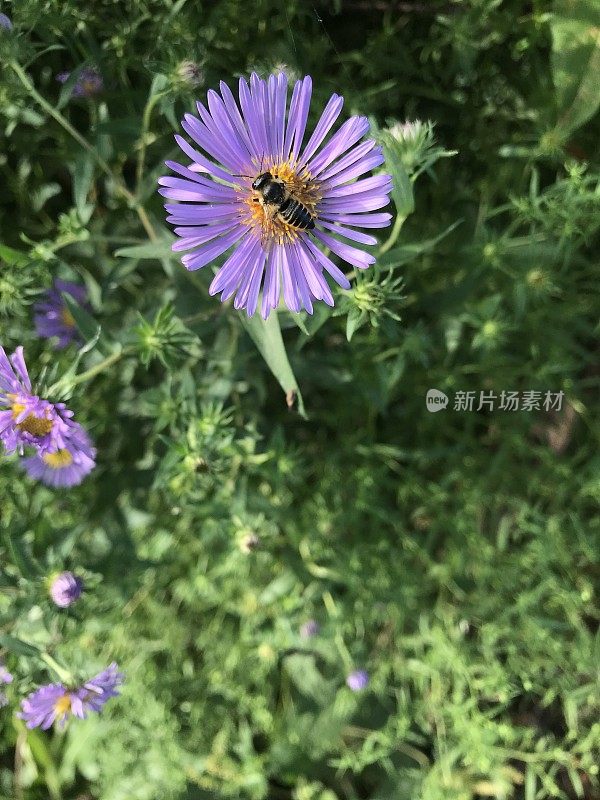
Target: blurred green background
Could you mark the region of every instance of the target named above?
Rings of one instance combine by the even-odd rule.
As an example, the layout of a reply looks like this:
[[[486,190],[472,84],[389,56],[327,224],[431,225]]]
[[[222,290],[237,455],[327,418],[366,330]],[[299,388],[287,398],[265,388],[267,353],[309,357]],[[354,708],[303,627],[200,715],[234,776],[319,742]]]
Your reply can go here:
[[[60,493],[30,482],[12,458],[0,464],[0,656],[15,677],[0,715],[0,797],[9,800],[174,800],[364,800],[599,799],[600,736],[598,361],[600,6],[599,0],[335,0],[218,0],[22,0],[0,6],[14,28],[0,31],[0,342],[8,351],[23,343],[31,372],[48,385],[74,365],[77,348],[58,351],[34,334],[31,305],[57,276],[86,283],[100,336],[78,321],[91,344],[76,366],[80,375],[116,352],[115,365],[69,387],[69,403],[97,442],[99,467],[79,488]],[[396,184],[397,239],[381,252],[376,265],[312,317],[279,313],[284,346],[206,294],[214,269],[188,274],[171,252],[156,180],[177,152],[172,135],[196,98],[255,69],[262,77],[280,69],[315,83],[310,124],[333,91],[346,97],[344,114],[367,114],[384,143]],[[115,660],[128,677],[120,698],[86,721],[73,720],[63,732],[27,731],[15,714],[23,695],[54,679],[43,654],[85,676]],[[562,411],[454,411],[455,392],[564,391]],[[59,612],[47,598],[48,577],[65,568],[83,576],[87,593],[71,610]],[[76,99],[55,75],[97,65],[105,87],[91,99]],[[398,142],[393,125],[409,120],[433,121],[436,145]],[[292,368],[308,418],[289,408],[277,379]],[[430,387],[450,395],[449,408],[432,415],[424,403]],[[369,671],[369,687],[353,693],[344,680],[356,668]],[[254,343],[278,357],[273,375]],[[319,634],[303,638],[301,626],[314,618]]]

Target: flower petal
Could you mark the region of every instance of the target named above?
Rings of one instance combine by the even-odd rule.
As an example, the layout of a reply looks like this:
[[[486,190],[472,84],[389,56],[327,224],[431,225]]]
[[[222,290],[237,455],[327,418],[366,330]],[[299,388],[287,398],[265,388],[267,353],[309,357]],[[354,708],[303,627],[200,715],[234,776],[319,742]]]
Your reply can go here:
[[[257,239],[251,235],[247,235],[225,262],[215,276],[209,288],[209,293],[211,296],[222,291],[225,294],[230,297],[236,289],[239,283],[239,277],[246,264],[252,257],[257,247]],[[224,295],[223,299],[228,299]]]
[[[205,169],[208,173],[229,183],[232,183],[232,176],[228,173],[206,158],[199,152],[190,146],[182,136],[176,134],[174,138],[179,146],[188,157],[194,162]]]
[[[378,152],[368,157],[360,159],[358,162],[340,172],[328,180],[322,183],[321,187],[324,194],[328,194],[330,188],[346,183],[381,165],[384,160],[382,152]]]
[[[309,162],[308,167],[311,174],[317,176],[333,161],[352,147],[366,134],[369,129],[369,123],[366,117],[361,117],[355,116],[346,121],[334,135],[324,148]]]
[[[392,215],[388,213],[382,213],[376,214],[368,213],[364,214],[356,213],[344,213],[331,212],[321,214],[319,219],[320,223],[324,220],[334,223],[353,225],[365,228],[381,228],[389,226],[391,222]]]
[[[313,240],[307,238],[305,242],[308,249],[316,258],[323,267],[342,288],[349,289],[350,287],[350,282],[344,274],[312,241]]]
[[[306,165],[318,148],[340,114],[344,101],[339,95],[333,94],[327,104],[315,129],[299,159],[300,164]]]
[[[280,259],[277,253],[278,245],[268,253],[266,267],[261,308],[261,315],[265,320],[269,315],[270,311],[276,308],[279,304],[280,292]]]
[[[312,91],[312,79],[308,76],[301,81],[297,81],[294,87],[290,108],[288,122],[284,144],[284,154],[292,163],[296,162],[302,143],[304,137],[309,110]]]
[[[221,238],[215,244],[201,248],[198,252],[186,255],[182,257],[182,262],[187,270],[194,271],[204,266],[227,250],[247,232],[245,226],[239,226],[227,235]]]
[[[314,235],[335,253],[352,265],[358,268],[363,269],[372,265],[375,261],[375,256],[358,249],[345,244],[323,232],[315,229]]]
[[[392,181],[390,176],[383,174],[374,176],[357,181],[351,184],[328,189],[324,201],[330,198],[345,197],[343,196],[361,197],[366,194],[378,194],[390,192],[392,187]]]
[[[319,224],[323,227],[348,239],[367,245],[376,245],[378,241],[375,237],[342,226],[319,220]]]

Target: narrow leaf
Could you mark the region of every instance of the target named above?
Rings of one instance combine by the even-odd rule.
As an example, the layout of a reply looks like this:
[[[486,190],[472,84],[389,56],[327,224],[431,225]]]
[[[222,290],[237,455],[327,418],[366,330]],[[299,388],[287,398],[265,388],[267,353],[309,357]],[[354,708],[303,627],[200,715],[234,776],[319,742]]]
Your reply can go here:
[[[165,259],[179,260],[179,255],[171,250],[172,239],[163,239],[156,242],[150,242],[140,245],[121,248],[115,251],[114,256],[141,260],[148,259]]]
[[[552,68],[559,116],[555,129],[557,135],[562,142],[595,115],[600,105],[600,93],[598,89],[600,82],[600,8],[594,9],[592,4],[557,3],[558,10],[551,24],[553,49],[552,56]]]
[[[286,394],[286,400],[290,408],[296,400],[298,412],[303,418],[307,419],[302,397],[295,377],[290,364],[282,337],[277,312],[272,312],[266,321],[257,314],[249,318],[244,315],[239,315],[242,323],[273,374]]]
[[[62,296],[64,301],[75,322],[75,326],[87,343],[97,337],[100,327],[96,320],[67,293],[63,291]]]

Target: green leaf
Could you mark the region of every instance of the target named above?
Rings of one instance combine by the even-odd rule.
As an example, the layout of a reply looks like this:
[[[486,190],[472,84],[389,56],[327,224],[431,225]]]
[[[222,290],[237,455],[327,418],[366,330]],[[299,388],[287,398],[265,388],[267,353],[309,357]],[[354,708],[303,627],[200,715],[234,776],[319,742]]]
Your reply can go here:
[[[29,257],[26,254],[0,243],[0,260],[11,266],[23,266],[29,261]]]
[[[19,571],[22,577],[29,579],[35,579],[40,573],[39,567],[27,551],[22,539],[15,534],[11,535],[10,531],[4,531],[2,537],[15,565]]]
[[[0,637],[0,645],[10,651],[18,655],[22,655],[30,657],[35,656],[39,656],[41,652],[40,648],[8,634],[2,634]]]
[[[29,730],[27,734],[28,743],[35,760],[42,769],[44,774],[44,778],[51,800],[61,800],[61,788],[59,774],[46,738],[36,730]]]
[[[296,583],[295,575],[291,571],[286,571],[269,583],[261,594],[259,599],[260,605],[268,605],[283,597],[289,595]]]
[[[367,318],[366,314],[359,309],[353,307],[348,314],[346,322],[346,335],[347,341],[351,341],[353,334],[365,323]]]
[[[536,792],[536,775],[534,770],[530,764],[528,764],[526,769],[525,782],[525,800],[535,800]]]
[[[178,259],[180,256],[172,251],[171,246],[173,239],[164,238],[156,242],[150,242],[140,245],[121,248],[115,251],[114,256],[119,257],[130,258],[139,260],[150,259]]]
[[[273,374],[286,394],[287,405],[291,408],[296,400],[298,412],[303,418],[307,418],[301,394],[295,377],[290,364],[282,337],[277,312],[272,312],[266,321],[257,314],[249,318],[244,315],[240,316],[241,321]]]
[[[413,188],[412,182],[406,169],[398,157],[386,143],[384,143],[385,166],[392,176],[393,185],[392,196],[395,204],[398,217],[405,218],[414,211],[415,206]]]
[[[64,301],[75,322],[76,327],[86,342],[90,342],[99,336],[100,326],[94,318],[83,308],[67,293],[63,291],[62,296]]]
[[[326,703],[329,698],[331,691],[328,684],[319,671],[315,662],[315,657],[311,654],[304,654],[296,653],[285,658],[285,668],[292,681],[301,693],[322,705]]]
[[[556,4],[557,10],[551,23],[552,39],[552,68],[557,101],[558,117],[554,132],[561,143],[594,116],[600,106],[600,93],[597,88],[600,84],[600,3],[583,0],[577,4],[563,0]]]
[[[73,195],[75,204],[79,217],[84,223],[88,221],[90,214],[90,207],[87,203],[87,198],[93,182],[94,174],[94,160],[90,154],[86,152],[82,152],[74,161],[71,168],[73,179]]]
[[[393,249],[378,257],[376,264],[376,268],[395,268],[411,261],[423,253],[431,251],[435,246],[455,229],[463,220],[457,220],[436,237],[419,242],[409,243],[403,244]]]
[[[85,63],[83,63],[73,70],[62,86],[57,103],[57,109],[59,110],[66,106],[72,94],[74,88],[81,74],[89,65]]]

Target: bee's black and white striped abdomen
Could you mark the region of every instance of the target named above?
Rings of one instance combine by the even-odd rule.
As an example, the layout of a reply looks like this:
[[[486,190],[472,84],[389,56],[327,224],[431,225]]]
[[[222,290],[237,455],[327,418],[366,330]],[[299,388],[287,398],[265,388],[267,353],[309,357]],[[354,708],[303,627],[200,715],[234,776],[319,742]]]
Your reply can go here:
[[[307,230],[314,228],[314,221],[308,209],[300,202],[290,196],[282,203],[279,209],[279,213],[286,223],[297,228]]]

